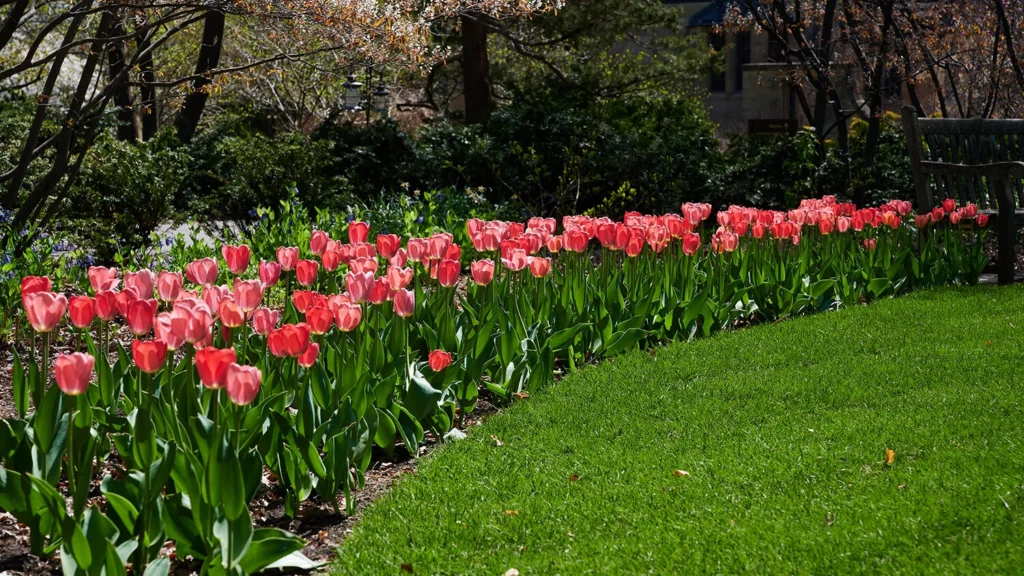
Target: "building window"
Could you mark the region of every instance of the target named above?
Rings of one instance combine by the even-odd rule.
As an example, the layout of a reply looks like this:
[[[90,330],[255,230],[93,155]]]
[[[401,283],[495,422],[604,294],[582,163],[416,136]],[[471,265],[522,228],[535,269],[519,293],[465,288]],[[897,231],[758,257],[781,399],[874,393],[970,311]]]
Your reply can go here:
[[[726,87],[726,76],[727,62],[722,61],[722,71],[711,75],[709,89],[712,92],[724,92]],[[708,37],[709,45],[717,53],[724,55],[725,40],[724,33],[712,31],[708,31]]]
[[[735,36],[735,59],[736,63],[735,70],[735,91],[743,91],[743,65],[751,63],[751,39],[750,32],[745,31],[743,32],[737,32]]]

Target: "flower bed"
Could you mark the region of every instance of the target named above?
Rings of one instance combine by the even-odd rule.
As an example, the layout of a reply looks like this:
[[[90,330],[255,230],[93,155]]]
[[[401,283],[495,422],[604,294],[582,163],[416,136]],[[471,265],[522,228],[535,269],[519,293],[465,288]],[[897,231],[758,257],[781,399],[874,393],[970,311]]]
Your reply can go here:
[[[711,206],[686,204],[680,213],[654,217],[628,213],[623,222],[579,216],[563,218],[561,234],[554,219],[531,219],[526,223],[469,221],[465,230],[477,254],[463,277],[462,250],[447,232],[407,240],[379,234],[371,245],[367,222],[350,223],[347,244],[316,230],[298,247],[282,247],[254,266],[248,245],[221,245],[220,257],[191,260],[182,270],[118,272],[96,266],[88,271],[90,287],[67,299],[43,276],[22,279],[23,306],[41,344],[26,359],[15,358],[13,385],[18,417],[0,425],[0,505],[31,529],[33,554],[48,555],[60,548],[64,571],[167,571],[171,564],[160,548],[173,539],[178,559],[190,556],[212,571],[254,572],[276,562],[301,563],[302,539],[276,528],[254,529],[248,506],[268,470],[291,516],[313,494],[350,512],[374,445],[389,453],[401,444],[413,453],[428,433],[446,436],[474,405],[481,386],[506,402],[551,383],[556,372],[652,343],[704,335],[740,322],[766,321],[853,304],[938,284],[974,284],[987,261],[982,248],[988,219],[972,205],[958,208],[950,201],[929,215],[912,216],[909,202],[862,209],[824,197],[787,213],[735,207],[717,214],[718,230],[704,228]],[[50,368],[50,335],[66,318],[79,334],[82,352],[58,355]],[[109,336],[114,321],[124,321],[137,337],[127,350]],[[99,461],[115,462],[115,472],[102,477],[99,502],[88,494]]]

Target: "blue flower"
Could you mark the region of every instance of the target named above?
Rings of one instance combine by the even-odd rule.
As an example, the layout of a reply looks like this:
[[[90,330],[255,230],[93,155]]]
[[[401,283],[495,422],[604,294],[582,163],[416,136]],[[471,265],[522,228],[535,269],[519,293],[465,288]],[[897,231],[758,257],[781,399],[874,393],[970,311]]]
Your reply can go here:
[[[257,216],[257,212],[255,209],[251,209],[248,211],[248,215],[251,217],[255,217]]]
[[[415,223],[418,224],[422,224],[424,221],[424,217],[421,215],[420,215],[416,218]]]

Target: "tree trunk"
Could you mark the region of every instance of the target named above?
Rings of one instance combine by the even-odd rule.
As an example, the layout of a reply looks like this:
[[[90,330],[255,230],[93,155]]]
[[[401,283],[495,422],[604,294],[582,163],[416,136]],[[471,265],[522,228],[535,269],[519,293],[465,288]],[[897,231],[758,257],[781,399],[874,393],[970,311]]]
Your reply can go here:
[[[818,48],[819,58],[823,65],[830,69],[832,50],[831,45],[835,19],[835,12],[837,0],[827,0],[823,17],[820,40]],[[825,136],[826,111],[828,107],[827,94],[825,90],[817,90],[813,123],[819,137],[824,140]]]
[[[122,81],[112,86],[113,96],[113,101],[117,109],[117,136],[120,141],[137,142],[140,138],[141,128],[138,124],[137,118],[133,109],[130,90],[127,81]],[[123,72],[125,68],[125,51],[123,41],[109,44],[108,53],[108,71],[110,80],[115,81]],[[111,37],[121,37],[125,35],[124,21],[121,15],[109,10],[113,21],[110,34]]]
[[[141,100],[139,114],[141,118],[142,140],[147,141],[155,136],[159,127],[159,113],[155,87],[150,84],[155,81],[154,66],[152,52],[147,52],[153,33],[148,33],[139,40],[138,51],[143,54],[139,62],[141,86],[140,91]]]
[[[209,73],[217,68],[222,50],[225,21],[225,14],[219,11],[211,10],[205,16],[202,42],[195,71],[195,75],[199,77],[190,84],[190,92],[186,97],[181,110],[178,115],[176,122],[178,137],[181,142],[189,142],[194,135],[209,96],[208,88],[212,83]]]
[[[8,12],[7,16],[0,28],[0,50],[2,50],[12,38],[17,29],[21,19],[24,15],[26,9],[29,5],[29,0],[16,0],[13,4]]]
[[[480,124],[486,122],[489,117],[491,108],[491,97],[489,77],[489,64],[487,52],[487,29],[479,19],[479,14],[463,15],[461,19],[462,29],[462,62],[464,91],[465,113],[466,121],[471,124]]]

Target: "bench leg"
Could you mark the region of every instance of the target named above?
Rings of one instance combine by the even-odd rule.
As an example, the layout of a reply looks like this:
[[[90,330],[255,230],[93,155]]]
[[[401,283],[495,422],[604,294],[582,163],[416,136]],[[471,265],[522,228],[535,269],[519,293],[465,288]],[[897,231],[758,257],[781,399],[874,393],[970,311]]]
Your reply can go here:
[[[1008,179],[994,182],[998,195],[998,256],[999,260],[998,273],[999,284],[1004,285],[1013,283],[1014,278],[1016,233],[1015,222],[1015,203],[1013,197],[1013,193]]]

